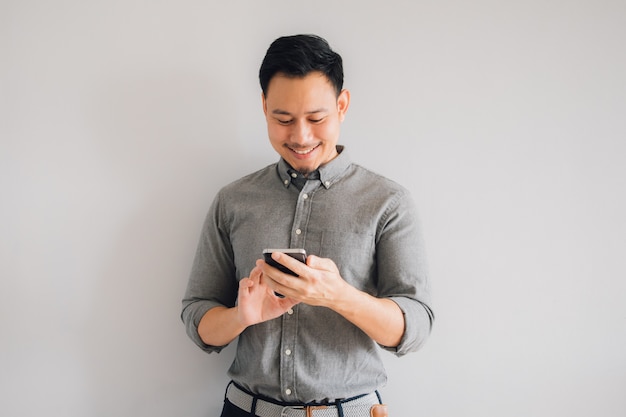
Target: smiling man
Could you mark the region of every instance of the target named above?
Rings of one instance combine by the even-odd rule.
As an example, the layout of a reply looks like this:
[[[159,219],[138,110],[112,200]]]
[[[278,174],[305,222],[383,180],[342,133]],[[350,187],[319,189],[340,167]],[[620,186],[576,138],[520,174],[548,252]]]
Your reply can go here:
[[[218,352],[237,338],[238,342],[236,357],[230,369],[222,417],[254,416],[351,417],[387,415],[378,391],[386,382],[386,375],[380,354],[383,349],[400,356],[420,348],[429,336],[433,321],[423,244],[414,202],[405,188],[350,161],[346,148],[338,145],[341,127],[350,103],[350,93],[344,89],[342,59],[322,38],[312,35],[299,35],[277,38],[266,52],[259,74],[269,141],[280,157],[278,162],[227,185],[216,196],[206,218],[183,303],[182,318],[191,339],[206,352]],[[278,252],[272,258],[295,273],[294,277],[267,264],[261,257],[262,248],[304,248],[309,255],[305,264]]]
[[[344,118],[349,105],[350,98],[348,90],[337,92],[325,74],[315,71],[301,77],[295,77],[282,74],[277,74],[272,78],[262,99],[267,122],[269,139],[273,147],[291,167],[305,175],[316,170],[320,166],[332,160],[338,155],[337,146],[340,130],[340,125]]]

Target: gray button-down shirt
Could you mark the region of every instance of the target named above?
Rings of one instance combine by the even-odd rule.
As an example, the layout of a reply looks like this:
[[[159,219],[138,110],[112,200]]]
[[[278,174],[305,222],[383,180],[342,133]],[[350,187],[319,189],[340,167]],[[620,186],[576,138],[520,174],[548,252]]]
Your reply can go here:
[[[399,347],[385,348],[399,356],[418,349],[428,337],[433,320],[423,245],[415,205],[406,189],[350,161],[346,151],[339,147],[340,155],[305,180],[282,160],[226,186],[216,196],[205,221],[183,304],[182,318],[191,339],[206,352],[218,352],[224,347],[205,345],[198,335],[197,327],[203,315],[214,306],[235,306],[239,280],[247,276],[264,248],[305,248],[307,253],[332,259],[336,263],[343,278],[354,287],[378,297],[390,298],[399,305],[405,317],[405,331]],[[239,337],[236,356],[228,374],[233,380],[250,391],[281,401],[306,403],[344,398],[374,391],[386,383],[386,375],[377,344],[361,330],[330,309],[299,304],[279,318],[248,327]]]

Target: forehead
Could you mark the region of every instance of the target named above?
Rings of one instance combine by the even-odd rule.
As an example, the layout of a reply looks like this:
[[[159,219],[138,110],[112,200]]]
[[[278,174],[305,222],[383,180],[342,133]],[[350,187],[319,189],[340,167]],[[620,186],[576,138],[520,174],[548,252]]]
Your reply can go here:
[[[295,104],[307,102],[314,103],[327,103],[330,101],[336,101],[335,90],[331,83],[323,73],[317,72],[313,72],[301,77],[296,77],[290,76],[280,73],[276,74],[270,81],[267,90],[266,98],[267,102],[275,105],[286,104]]]

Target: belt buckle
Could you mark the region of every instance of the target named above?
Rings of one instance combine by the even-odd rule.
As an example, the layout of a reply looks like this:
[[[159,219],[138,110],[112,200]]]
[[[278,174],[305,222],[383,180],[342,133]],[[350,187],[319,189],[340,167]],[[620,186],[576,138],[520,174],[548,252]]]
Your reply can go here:
[[[304,406],[303,408],[305,409],[306,413],[306,417],[313,417],[313,411],[320,409],[326,409],[329,407],[325,405],[320,405],[318,406]]]

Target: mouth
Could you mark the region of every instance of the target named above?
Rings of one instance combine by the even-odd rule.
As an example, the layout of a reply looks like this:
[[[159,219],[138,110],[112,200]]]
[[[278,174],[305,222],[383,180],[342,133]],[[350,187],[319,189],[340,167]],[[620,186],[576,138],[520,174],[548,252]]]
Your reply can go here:
[[[300,156],[305,156],[309,154],[319,147],[320,146],[319,144],[312,147],[300,149],[297,149],[292,147],[288,147],[291,151]]]

